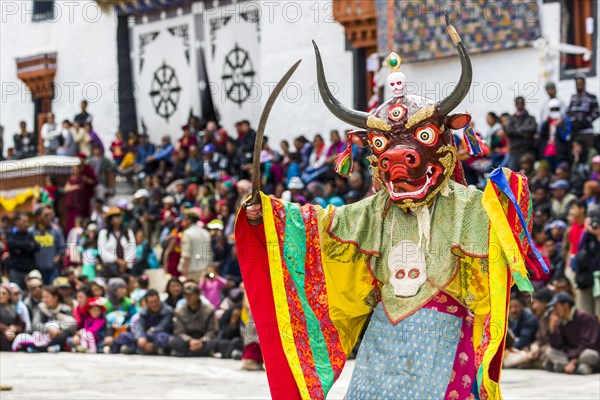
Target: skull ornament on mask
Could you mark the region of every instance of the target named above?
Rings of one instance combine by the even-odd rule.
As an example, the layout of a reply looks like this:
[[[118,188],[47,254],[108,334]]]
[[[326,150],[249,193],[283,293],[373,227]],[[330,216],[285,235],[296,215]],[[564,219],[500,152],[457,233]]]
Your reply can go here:
[[[399,69],[401,62],[401,58],[395,53],[391,53],[387,59],[387,64],[390,68],[392,72],[389,75],[387,79],[389,87],[394,97],[403,97],[406,93],[406,77]]]
[[[392,71],[388,80],[393,97],[381,105],[372,113],[353,110],[344,106],[336,99],[328,88],[318,47],[314,44],[317,61],[317,74],[320,93],[325,104],[333,114],[343,121],[361,129],[353,131],[348,135],[353,143],[359,146],[368,146],[372,151],[371,168],[379,186],[385,188],[392,202],[405,211],[432,204],[435,197],[447,184],[454,172],[458,162],[458,152],[453,140],[452,130],[462,129],[469,124],[471,117],[466,114],[449,114],[466,97],[472,81],[472,69],[470,59],[465,47],[453,26],[448,25],[448,31],[458,50],[462,69],[460,79],[454,90],[445,98],[437,102],[420,96],[405,94],[406,90],[405,76],[399,70],[401,58],[393,52],[389,57],[387,62]]]
[[[403,240],[393,247],[388,258],[388,267],[390,271],[389,283],[394,289],[394,295],[402,297],[411,297],[416,295],[420,287],[424,284],[427,279],[425,258],[422,249],[414,242],[407,240]]]
[[[401,72],[392,72],[388,77],[388,84],[394,97],[401,97],[405,95],[406,91],[406,86],[404,82],[406,81],[406,76]]]

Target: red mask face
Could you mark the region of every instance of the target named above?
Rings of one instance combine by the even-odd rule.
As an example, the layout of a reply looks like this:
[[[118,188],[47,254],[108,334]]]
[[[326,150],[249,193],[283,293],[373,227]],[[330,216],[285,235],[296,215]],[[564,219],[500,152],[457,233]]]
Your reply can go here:
[[[373,114],[378,120],[378,126],[365,131],[353,133],[353,141],[370,147],[373,153],[372,168],[393,202],[404,209],[421,206],[431,201],[447,182],[452,174],[457,160],[457,151],[454,145],[450,128],[459,129],[467,125],[471,117],[464,114],[457,114],[449,117],[441,116],[433,101],[417,96],[407,96],[400,99],[395,98],[383,104]]]

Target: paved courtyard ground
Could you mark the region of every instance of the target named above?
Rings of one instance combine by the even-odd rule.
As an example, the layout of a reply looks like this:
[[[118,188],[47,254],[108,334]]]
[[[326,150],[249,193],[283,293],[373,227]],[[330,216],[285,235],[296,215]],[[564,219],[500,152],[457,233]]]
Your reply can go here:
[[[16,354],[2,352],[0,356],[0,383],[13,386],[13,391],[0,392],[0,399],[78,399],[261,399],[270,398],[265,372],[246,372],[239,369],[239,362],[229,360],[209,359],[180,359],[169,357],[106,355],[87,355],[66,353],[56,354]],[[505,399],[600,399],[600,375],[582,376],[570,376],[539,371],[509,370],[503,372],[502,386]],[[355,363],[349,362],[342,375],[330,393],[329,399],[343,399]]]

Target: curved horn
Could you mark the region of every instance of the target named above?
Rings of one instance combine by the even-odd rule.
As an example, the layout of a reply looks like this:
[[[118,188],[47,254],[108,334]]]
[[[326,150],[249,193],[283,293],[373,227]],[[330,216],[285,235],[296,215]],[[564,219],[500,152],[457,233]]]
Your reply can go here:
[[[461,63],[461,75],[457,85],[450,95],[438,103],[441,115],[446,115],[454,109],[466,96],[470,88],[472,81],[472,67],[469,55],[465,46],[453,25],[450,24],[448,14],[446,14],[445,18],[447,26],[447,31],[457,49]]]
[[[332,94],[328,87],[319,50],[317,44],[313,41],[317,64],[317,75],[320,94],[325,104],[332,114],[341,120],[356,127],[367,129],[367,120],[369,116],[368,112],[357,111],[346,107],[339,102]]]

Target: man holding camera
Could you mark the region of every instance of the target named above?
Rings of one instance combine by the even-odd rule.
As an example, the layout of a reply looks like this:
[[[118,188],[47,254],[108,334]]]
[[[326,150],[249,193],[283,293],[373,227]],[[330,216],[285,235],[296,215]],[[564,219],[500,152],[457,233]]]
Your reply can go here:
[[[596,208],[590,208],[584,221],[584,230],[579,242],[578,250],[575,256],[576,271],[575,272],[575,282],[578,288],[577,295],[578,296],[577,303],[579,307],[584,309],[596,317],[600,323],[600,209]]]

